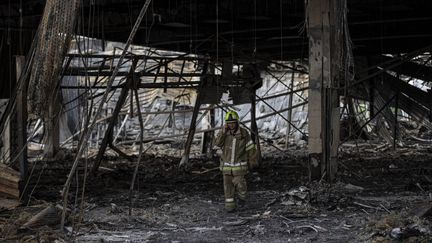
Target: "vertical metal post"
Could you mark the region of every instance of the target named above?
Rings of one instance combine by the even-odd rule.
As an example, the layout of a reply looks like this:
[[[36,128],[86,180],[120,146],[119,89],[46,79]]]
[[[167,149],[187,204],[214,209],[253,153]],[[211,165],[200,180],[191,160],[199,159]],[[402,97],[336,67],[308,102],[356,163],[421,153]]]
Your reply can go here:
[[[370,103],[369,107],[370,113],[370,117],[373,117],[375,114],[375,107],[374,109],[375,104],[374,89],[374,82],[372,79],[369,83],[369,95]]]
[[[289,145],[289,137],[291,132],[292,114],[292,109],[291,109],[288,111],[288,115],[287,119],[288,119],[287,125],[286,142],[286,149],[288,149]],[[293,68],[291,78],[291,82],[290,86],[292,92],[294,89],[295,71],[294,72],[295,66],[295,61],[292,62]],[[290,109],[292,106],[294,93],[290,93],[288,99],[288,106]]]
[[[195,133],[196,127],[196,122],[201,104],[202,102],[202,92],[203,88],[205,85],[206,79],[205,75],[207,74],[208,68],[208,63],[206,63],[203,68],[203,71],[201,79],[200,84],[197,91],[197,95],[190,124],[189,129],[188,135],[185,146],[184,153],[180,162],[179,166],[185,166],[188,164],[190,152],[191,147]]]
[[[171,107],[172,107],[171,111],[172,109],[172,114],[170,115],[171,117],[172,133],[173,135],[176,134],[176,121],[175,112],[176,102],[174,98],[171,102],[172,102]]]
[[[14,114],[16,121],[16,145],[17,147],[13,149],[14,153],[11,159],[17,158],[19,162],[20,178],[20,182],[19,186],[21,197],[25,199],[26,192],[24,191],[27,178],[28,171],[27,148],[27,90],[27,85],[22,85],[21,90],[17,90],[16,107],[16,115]],[[16,72],[17,80],[19,80],[21,73],[22,69],[25,64],[25,56],[16,56]],[[26,84],[28,83],[25,80],[24,82]]]
[[[194,107],[190,125],[189,127],[189,131],[185,146],[184,153],[181,160],[180,165],[181,166],[187,165],[189,160],[190,151],[193,140],[195,134],[196,126],[196,122],[201,104],[202,96],[202,88],[199,88],[197,92],[197,96]]]
[[[262,160],[260,144],[259,137],[259,133],[256,120],[256,94],[255,89],[251,95],[251,111],[250,109],[251,117],[251,129],[252,133],[251,134],[251,138],[254,142],[256,146],[257,154],[257,159],[258,165],[260,165]]]
[[[394,109],[395,109],[394,119],[393,136],[393,148],[395,151],[397,147],[398,129],[398,122],[399,98],[399,91],[395,96],[395,105]]]
[[[207,131],[209,132],[204,132],[202,136],[201,148],[201,152],[202,154],[207,156],[207,158],[212,158],[213,156],[212,152],[214,136],[214,131]],[[210,105],[210,109],[207,116],[208,116],[209,126],[207,129],[215,127],[215,110],[212,105],[211,107]]]

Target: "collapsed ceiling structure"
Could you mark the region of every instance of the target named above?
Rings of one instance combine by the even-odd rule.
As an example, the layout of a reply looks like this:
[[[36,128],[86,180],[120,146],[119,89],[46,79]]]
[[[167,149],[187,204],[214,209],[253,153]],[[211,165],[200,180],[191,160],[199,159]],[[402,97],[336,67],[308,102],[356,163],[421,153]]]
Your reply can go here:
[[[74,156],[67,168],[67,177],[63,182],[61,227],[65,224],[71,185],[78,180],[75,176],[84,167],[96,176],[104,170],[108,152],[134,163],[129,199],[131,211],[134,191],[141,162],[152,147],[167,143],[171,144],[180,169],[189,171],[197,154],[214,159],[213,142],[216,131],[223,127],[223,114],[229,110],[238,110],[243,127],[247,127],[261,157],[269,151],[287,154],[291,145],[304,143],[308,181],[340,181],[341,151],[344,144],[361,141],[378,141],[394,149],[407,147],[406,139],[429,144],[432,127],[431,62],[432,36],[430,11],[432,2],[424,0],[409,1],[333,0],[228,1],[166,0],[162,1],[114,0],[71,1],[31,0],[29,1],[0,1],[0,65],[0,130],[2,134],[2,162],[5,175],[0,174],[0,194],[19,199],[28,199],[35,187],[28,186],[37,161],[56,160],[63,149]],[[85,159],[91,159],[91,165],[82,166]]]

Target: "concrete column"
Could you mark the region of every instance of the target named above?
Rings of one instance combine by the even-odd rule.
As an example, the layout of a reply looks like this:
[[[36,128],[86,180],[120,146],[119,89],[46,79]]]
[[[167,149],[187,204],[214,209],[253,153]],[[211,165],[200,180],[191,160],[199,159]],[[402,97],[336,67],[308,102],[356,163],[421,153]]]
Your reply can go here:
[[[337,67],[336,63],[340,62],[339,54],[341,47],[337,45],[342,31],[336,31],[335,20],[336,13],[333,6],[335,4],[341,4],[336,0],[309,0],[307,6],[308,24],[309,46],[309,63],[310,67],[309,80],[309,124],[308,122],[309,136],[310,180],[319,180],[324,176],[327,180],[332,181],[335,177],[337,170],[337,153],[339,141],[339,114],[340,116],[338,90],[339,84]]]

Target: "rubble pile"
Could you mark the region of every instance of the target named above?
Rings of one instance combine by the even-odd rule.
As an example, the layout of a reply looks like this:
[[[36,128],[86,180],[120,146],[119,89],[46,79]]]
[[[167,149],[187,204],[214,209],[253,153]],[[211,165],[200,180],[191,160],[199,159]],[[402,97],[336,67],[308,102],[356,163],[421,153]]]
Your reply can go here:
[[[385,217],[376,217],[370,220],[367,226],[366,230],[368,234],[364,237],[370,242],[389,242],[398,240],[399,241],[403,240],[405,242],[430,242],[432,239],[432,226],[429,219],[421,218],[415,215],[411,215],[405,211],[406,212],[394,212],[384,216]]]

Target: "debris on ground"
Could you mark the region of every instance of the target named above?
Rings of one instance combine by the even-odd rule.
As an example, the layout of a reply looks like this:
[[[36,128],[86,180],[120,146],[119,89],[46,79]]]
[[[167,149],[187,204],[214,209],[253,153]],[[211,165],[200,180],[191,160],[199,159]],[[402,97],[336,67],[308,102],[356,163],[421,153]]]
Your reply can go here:
[[[55,226],[59,227],[59,225],[61,218],[61,214],[62,212],[60,208],[53,205],[50,205],[35,215],[20,228],[21,229],[34,229],[43,226]]]
[[[430,242],[432,239],[432,230],[430,222],[426,220],[421,219],[416,216],[410,215],[406,212],[392,212],[392,213],[373,219],[371,219],[367,226],[367,230],[369,234],[369,238],[368,241],[375,242],[381,242],[395,240],[406,240],[406,242]]]
[[[136,189],[133,194],[132,215],[128,216],[130,179],[135,163],[130,161],[111,158],[101,165],[107,169],[97,177],[88,177],[85,199],[81,211],[80,198],[70,198],[70,216],[64,232],[60,232],[56,215],[59,192],[64,182],[56,178],[64,178],[68,171],[67,161],[50,161],[49,167],[35,168],[35,174],[44,169],[48,176],[41,178],[38,184],[31,182],[32,186],[37,186],[28,206],[23,205],[0,211],[0,241],[49,242],[62,242],[72,240],[76,242],[189,242],[191,238],[199,242],[287,242],[389,242],[406,239],[430,242],[430,192],[432,181],[427,180],[425,170],[432,157],[420,148],[415,155],[408,158],[389,154],[364,156],[361,160],[348,153],[341,156],[340,178],[336,183],[318,182],[308,183],[306,157],[302,151],[293,151],[291,155],[285,156],[275,153],[264,159],[261,167],[248,176],[249,197],[245,208],[233,213],[224,212],[222,177],[218,170],[206,170],[218,166],[218,161],[197,157],[191,159],[191,172],[177,170],[178,158],[147,155],[140,167]],[[40,217],[43,211],[53,212],[52,217]],[[81,213],[84,217],[80,225],[76,219]],[[79,192],[78,187],[72,187],[70,191]],[[31,222],[33,227],[22,227]],[[417,183],[424,189],[419,190]],[[206,173],[192,173],[197,171]],[[47,221],[39,219],[53,219]]]

